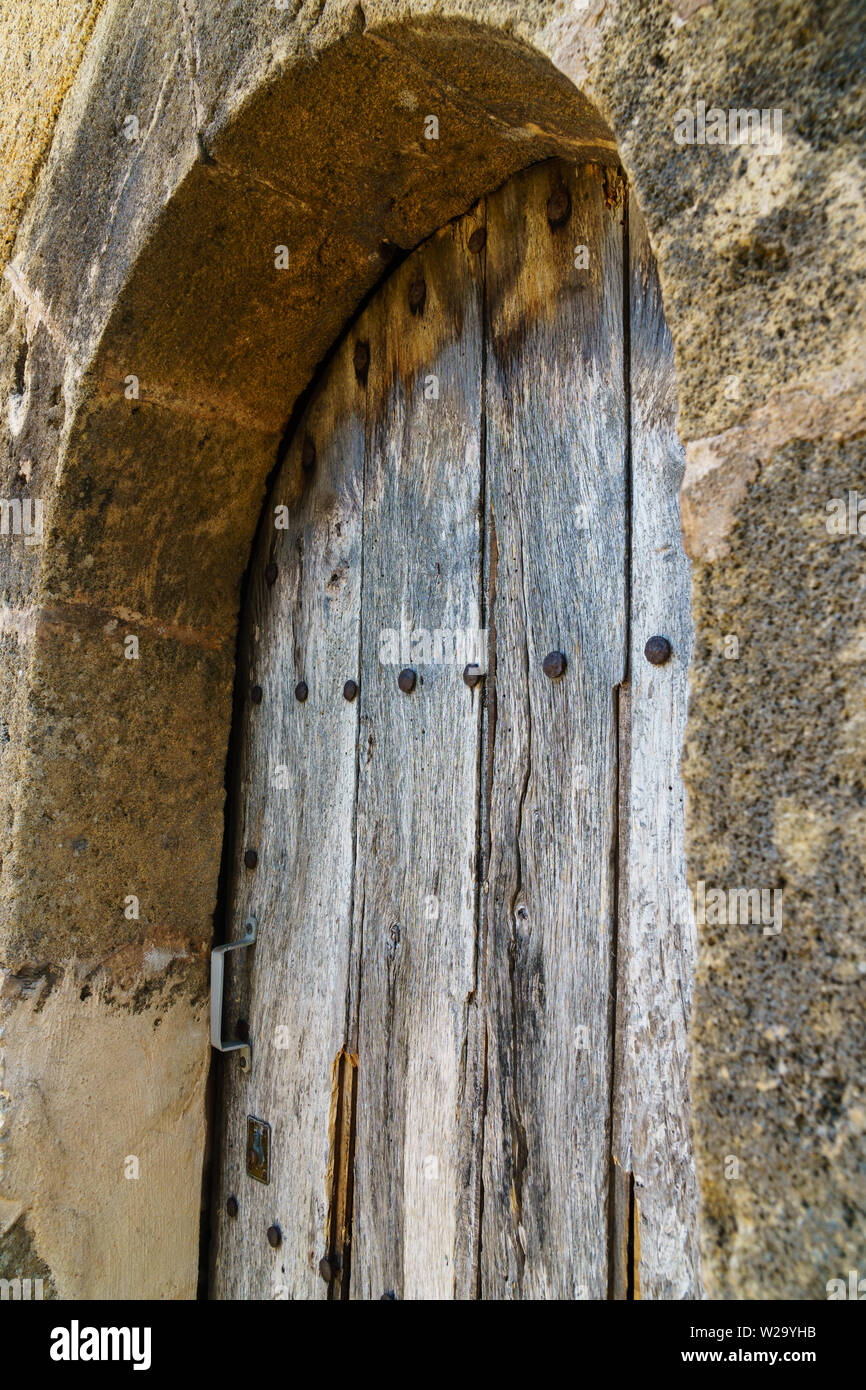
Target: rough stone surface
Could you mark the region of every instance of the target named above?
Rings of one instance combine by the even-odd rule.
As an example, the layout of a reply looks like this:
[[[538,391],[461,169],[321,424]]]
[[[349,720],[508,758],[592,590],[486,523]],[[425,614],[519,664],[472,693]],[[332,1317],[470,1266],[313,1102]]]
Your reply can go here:
[[[622,3],[611,23],[609,61],[598,64],[596,94],[619,138],[620,152],[653,235],[677,357],[681,434],[686,440],[720,432],[786,382],[862,362],[866,220],[862,173],[865,94],[861,78],[866,50],[862,11],[856,3],[832,3],[819,11],[812,3],[706,4],[683,25],[673,21],[668,1]],[[676,145],[671,137],[678,108],[695,108],[699,98],[726,111],[750,107],[782,110],[783,142],[779,153],[756,146]]]
[[[36,175],[49,150],[56,118],[82,58],[104,0],[79,0],[73,4],[58,5],[51,0],[32,0],[27,4],[4,6],[0,37],[0,66],[4,75],[4,89],[0,112],[0,165],[4,171],[0,202],[0,265],[7,261],[20,217],[33,191]]]
[[[622,163],[647,217],[677,356],[681,435],[690,448],[683,513],[694,562],[695,658],[686,763],[692,882],[784,890],[782,933],[699,923],[700,985],[695,1020],[695,1119],[704,1201],[705,1275],[711,1297],[812,1297],[859,1260],[864,1238],[864,1111],[855,1039],[862,1034],[866,954],[861,913],[863,864],[862,537],[827,532],[826,501],[866,487],[863,452],[864,257],[862,15],[857,3],[637,1],[586,4],[419,0],[303,4],[285,12],[266,0],[106,0],[72,7],[33,6],[27,38],[13,16],[0,36],[18,75],[0,104],[9,173],[0,212],[9,259],[2,293],[3,497],[44,501],[46,543],[0,537],[0,845],[3,857],[0,956],[4,963],[0,1242],[9,1260],[48,1271],[59,1296],[139,1292],[182,1297],[195,1288],[207,1042],[201,998],[218,881],[230,686],[240,582],[280,433],[316,365],[388,264],[380,243],[406,249],[522,166],[552,154]],[[725,108],[782,108],[782,150],[674,143],[674,114],[700,100]],[[152,1139],[146,1181],[123,1178],[122,1157],[148,1148],[123,1088],[135,1075]],[[37,1132],[46,1154],[66,1145],[69,1158],[28,1166],[24,1156]],[[426,113],[440,115],[440,142],[422,139]],[[125,634],[140,636],[139,661],[123,656]],[[739,635],[739,658],[722,656],[724,635]],[[122,913],[129,893],[142,900],[138,922]],[[164,1200],[174,1201],[170,1234],[157,1214]],[[740,1159],[740,1178],[725,1178],[725,1156]],[[275,269],[276,245],[288,247],[289,270]],[[139,378],[139,400],[124,395],[129,375]]]
[[[861,1046],[866,965],[862,910],[866,869],[863,750],[866,727],[866,630],[863,623],[863,537],[828,534],[826,502],[866,479],[866,447],[862,434],[847,442],[799,440],[769,449],[741,507],[725,564],[698,562],[693,567],[694,605],[700,635],[692,680],[694,710],[686,745],[685,770],[693,801],[689,848],[690,877],[710,885],[756,887],[782,891],[782,926],[778,935],[765,935],[761,925],[701,924],[694,1073],[700,1113],[696,1133],[703,1182],[704,1234],[714,1296],[764,1298],[787,1292],[797,1297],[824,1298],[827,1280],[855,1267],[863,1245],[863,1173],[866,1109]],[[726,1179],[726,1159],[739,1159],[739,1178]],[[738,639],[738,657],[725,657],[725,637]]]
[[[163,959],[154,958],[135,971],[138,991],[154,991],[146,1005],[132,992],[124,1008],[107,998],[102,974],[70,966],[60,978],[25,976],[6,980],[0,1007],[7,1056],[4,1089],[9,1095],[3,1120],[18,1138],[6,1160],[0,1220],[16,1242],[10,1250],[2,1240],[3,1261],[11,1277],[44,1276],[46,1266],[59,1297],[74,1289],[76,1298],[194,1298],[197,1272],[187,1244],[198,1226],[204,1081],[208,1058],[200,1038],[206,1022],[206,999],[189,994]]]

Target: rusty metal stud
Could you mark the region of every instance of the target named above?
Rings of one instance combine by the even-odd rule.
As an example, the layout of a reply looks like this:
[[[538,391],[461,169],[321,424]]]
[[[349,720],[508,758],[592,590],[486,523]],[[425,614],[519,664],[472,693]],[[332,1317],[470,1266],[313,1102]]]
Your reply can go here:
[[[469,237],[468,246],[471,253],[478,254],[482,251],[486,243],[486,228],[480,227],[475,229]]]
[[[398,674],[398,687],[402,692],[407,694],[411,693],[415,688],[417,680],[417,673],[411,668],[405,668]]]
[[[370,359],[369,343],[365,341],[358,341],[355,346],[353,356],[353,365],[357,380],[362,386],[366,384]]]
[[[282,1239],[282,1235],[279,1225],[273,1224],[267,1229],[267,1239],[272,1248],[276,1249],[281,1245]]]
[[[226,1202],[226,1211],[229,1217],[233,1219],[237,1218],[239,1210],[239,1205],[237,1199],[234,1195],[230,1195]]]
[[[296,699],[300,702],[304,702],[308,699],[309,691],[307,684],[303,680],[298,682],[295,688],[295,692]]]
[[[301,465],[304,472],[312,472],[315,467],[316,459],[316,449],[315,444],[311,437],[307,435],[304,440],[301,457]]]
[[[650,638],[645,645],[644,652],[646,659],[655,666],[665,665],[670,659],[672,654],[672,645],[666,637],[659,635],[655,635]]]
[[[475,663],[470,663],[465,666],[462,677],[465,684],[471,689],[476,688],[484,678],[484,674],[479,666]]]
[[[268,586],[272,586],[276,580],[278,572],[278,568],[275,562],[271,561],[266,565],[264,573],[266,582]]]
[[[263,688],[259,685],[255,685],[251,687],[250,696],[251,702],[256,705],[261,704],[263,696]]]
[[[562,677],[566,670],[567,666],[567,660],[564,654],[558,651],[554,651],[549,653],[543,660],[542,665],[543,672],[549,679],[553,680]]]
[[[255,869],[258,862],[258,856],[256,850],[252,849],[247,849],[244,854],[244,864],[249,869]]]
[[[359,692],[359,684],[355,681],[351,679],[345,682],[343,689],[343,695],[346,700],[350,702],[355,700]]]
[[[559,228],[568,221],[571,211],[571,199],[568,190],[564,185],[560,184],[551,194],[547,203],[547,217],[551,229]]]
[[[321,1278],[326,1282],[330,1283],[334,1276],[334,1272],[331,1264],[327,1257],[324,1257],[320,1260],[318,1268]]]
[[[410,283],[408,294],[408,302],[410,311],[413,316],[422,314],[423,312],[426,300],[426,282],[422,277],[418,277]]]

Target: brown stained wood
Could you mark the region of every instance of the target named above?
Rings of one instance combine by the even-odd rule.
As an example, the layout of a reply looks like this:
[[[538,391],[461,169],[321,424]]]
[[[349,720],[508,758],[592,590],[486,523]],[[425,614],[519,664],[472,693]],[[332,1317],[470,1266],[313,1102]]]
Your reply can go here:
[[[345,1040],[347,984],[350,948],[358,705],[342,698],[344,681],[358,677],[364,449],[364,393],[356,381],[350,343],[341,345],[287,455],[255,563],[245,638],[249,681],[263,687],[261,705],[245,704],[233,860],[235,869],[233,933],[240,936],[248,909],[259,917],[258,944],[230,960],[239,1003],[249,1021],[253,1070],[244,1077],[234,1057],[224,1058],[223,1152],[216,1234],[215,1295],[221,1298],[325,1298],[329,1289],[318,1269],[326,1244],[332,1065]],[[251,1181],[244,1171],[247,1115],[267,1120],[272,1128],[270,1185]],[[274,529],[274,509],[286,498],[293,502],[287,530]],[[272,1250],[265,1237],[272,1223],[282,1228],[282,1246]],[[224,1214],[227,1194],[237,1195],[240,1216],[233,1220]],[[246,848],[256,847],[259,862],[252,872],[242,865]],[[271,557],[279,568],[271,586],[263,574]],[[302,704],[294,693],[297,682],[305,681],[310,694]],[[302,461],[310,462],[308,439],[315,445],[314,469],[305,473]],[[225,1028],[237,1017],[228,1006]]]
[[[626,734],[629,747],[628,771],[622,790],[622,835],[614,1136],[614,1152],[623,1171],[634,1173],[636,1284],[643,1299],[701,1298],[697,1229],[697,1193],[690,1130],[688,1025],[695,952],[694,930],[686,888],[684,837],[684,792],[678,769],[688,703],[688,670],[692,647],[689,568],[682,544],[678,495],[684,460],[676,429],[676,393],[672,346],[664,318],[656,270],[643,220],[632,202],[629,217],[630,266],[632,500],[630,685]],[[652,666],[644,656],[645,641],[653,635],[668,637],[674,656],[665,666]]]
[[[608,1298],[617,1301],[627,1300],[632,1296],[634,1259],[633,1244],[633,1188],[632,1175],[624,1170],[615,1161],[611,1170],[608,1200],[609,1220],[609,1235]]]
[[[359,768],[355,908],[357,1050],[359,1067],[351,1298],[465,1298],[472,1281],[471,1192],[473,1082],[467,1082],[476,994],[476,865],[480,700],[462,681],[463,660],[432,660],[421,635],[478,628],[481,584],[481,470],[482,262],[466,245],[478,219],[472,215],[444,229],[396,272],[366,311],[362,330],[370,342]],[[384,633],[416,632],[416,642],[400,655],[383,650]],[[410,695],[397,688],[400,667],[415,668],[418,682]],[[430,376],[438,382],[438,399],[424,399]]]
[[[324,1261],[320,1263],[320,1273],[330,1285],[330,1298],[347,1300],[350,1280],[354,1186],[354,1164],[358,1068],[356,1056],[343,1048],[335,1060],[332,1072],[332,1090],[329,1129],[331,1159],[327,1174],[328,1210]]]
[[[496,644],[496,712],[491,724],[489,868],[485,932],[488,1086],[483,1169],[482,1296],[492,1298],[604,1298],[607,1292],[615,883],[617,772],[616,691],[625,674],[625,413],[623,367],[621,206],[609,207],[601,170],[545,165],[515,178],[488,202],[487,289],[489,344],[485,395],[491,568],[491,612]],[[553,649],[567,655],[567,674],[553,682],[542,673],[541,660]],[[565,187],[572,212],[553,229],[547,216],[550,198],[559,214]],[[574,267],[578,244],[589,247],[589,269]]]

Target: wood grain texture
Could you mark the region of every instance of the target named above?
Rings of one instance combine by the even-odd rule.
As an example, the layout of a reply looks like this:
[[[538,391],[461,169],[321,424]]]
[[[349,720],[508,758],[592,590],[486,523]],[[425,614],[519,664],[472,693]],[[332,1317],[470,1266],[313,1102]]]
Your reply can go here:
[[[518,175],[488,202],[487,294],[490,344],[485,401],[496,704],[489,756],[491,771],[485,980],[488,1029],[488,1100],[484,1140],[482,1291],[486,1298],[604,1298],[607,1292],[612,1000],[616,916],[615,879],[617,776],[616,690],[625,673],[625,412],[623,372],[621,208],[609,207],[600,169],[545,166]],[[548,198],[564,186],[571,201],[571,215],[556,229],[548,222]],[[553,649],[566,654],[568,671],[556,682],[542,674],[541,660]],[[588,269],[575,268],[575,244],[589,248]]]
[[[673,360],[647,235],[634,208],[623,243],[624,189],[612,171],[551,163],[529,169],[421,247],[383,284],[330,360],[286,452],[255,557],[241,646],[242,703],[232,840],[232,936],[252,909],[261,923],[256,948],[230,956],[224,1032],[249,1019],[252,1074],[223,1058],[222,1142],[215,1208],[214,1296],[221,1298],[699,1298],[695,1184],[688,1120],[688,1020],[695,941],[686,897],[680,758],[692,625],[677,498],[683,455],[675,432]],[[272,1125],[272,1183],[263,1188],[245,1173],[246,1119],[252,1113]],[[656,632],[671,638],[675,657],[665,668],[650,667],[642,646]],[[454,650],[455,635],[490,628],[487,650]],[[465,661],[478,658],[489,674],[473,691],[461,679]],[[564,676],[550,680],[542,659],[558,649],[568,660]],[[402,666],[418,673],[412,694],[397,688]],[[274,530],[274,509],[285,504],[289,529]],[[354,703],[341,695],[347,678],[361,685]],[[255,870],[242,866],[246,848],[259,851]],[[265,1239],[272,1224],[283,1232],[276,1250]]]
[[[467,247],[476,219],[469,217],[444,229],[394,275],[367,310],[359,331],[369,338],[368,465],[366,493],[355,933],[358,987],[354,1003],[359,1064],[352,1298],[449,1298],[466,1295],[471,1266],[467,1174],[471,1161],[473,1087],[467,1084],[467,1051],[476,991],[476,873],[480,700],[461,680],[465,660],[436,649],[433,635],[478,629],[481,585],[480,452],[482,333],[481,261]],[[401,666],[417,670],[417,686],[410,695],[397,688]],[[387,632],[405,634],[406,650],[389,652]],[[409,301],[424,281],[424,307],[413,312]],[[425,398],[431,375],[437,379],[438,399]]]
[[[631,200],[629,222],[632,496],[630,690],[625,712],[629,759],[622,789],[621,915],[618,960],[614,1151],[622,1170],[633,1172],[637,1259],[634,1275],[635,1291],[642,1298],[679,1299],[701,1297],[697,1232],[697,1195],[690,1130],[688,1027],[695,954],[694,928],[686,886],[684,839],[684,792],[678,768],[688,704],[688,670],[692,648],[689,565],[682,546],[678,494],[685,458],[676,431],[676,393],[672,345],[664,319],[657,274],[643,220]],[[674,650],[671,661],[657,668],[644,657],[645,642],[653,635],[667,636]]]
[[[358,678],[365,429],[364,396],[353,371],[351,344],[346,343],[330,365],[325,388],[311,404],[285,460],[255,562],[244,648],[248,663],[247,683],[263,687],[262,704],[244,703],[242,749],[237,804],[241,812],[234,836],[234,935],[240,935],[247,910],[259,917],[258,944],[230,962],[235,986],[225,1014],[227,1030],[241,1012],[249,1021],[253,1067],[246,1077],[231,1058],[224,1062],[223,1153],[216,1236],[215,1293],[220,1298],[325,1298],[328,1289],[318,1272],[326,1235],[332,1066],[345,1038],[351,922],[358,707],[341,696],[345,680]],[[247,1115],[267,1120],[272,1126],[271,1181],[266,1187],[250,1179],[244,1170]],[[300,457],[308,439],[317,450],[313,472],[305,474]],[[275,529],[275,507],[290,502],[289,529]],[[273,1223],[282,1229],[282,1246],[272,1250],[265,1233]],[[225,1198],[236,1193],[241,1211],[235,1220],[225,1214]],[[260,860],[254,871],[243,867],[244,850],[256,848]],[[306,702],[297,700],[294,687],[302,679],[310,690]],[[270,586],[264,568],[271,558],[279,568]]]

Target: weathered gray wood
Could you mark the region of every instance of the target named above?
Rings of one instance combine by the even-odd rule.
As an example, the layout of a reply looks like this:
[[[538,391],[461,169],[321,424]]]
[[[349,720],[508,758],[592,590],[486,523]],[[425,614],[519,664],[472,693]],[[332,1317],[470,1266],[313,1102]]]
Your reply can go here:
[[[686,895],[680,757],[692,626],[676,494],[683,461],[675,431],[672,357],[646,232],[632,210],[629,271],[632,366],[624,360],[622,188],[611,172],[550,164],[527,171],[417,251],[384,285],[333,357],[291,445],[269,507],[289,506],[289,530],[266,530],[257,552],[242,647],[243,686],[262,685],[263,704],[244,702],[233,849],[233,935],[253,909],[262,924],[254,952],[230,958],[225,1030],[248,1017],[254,1052],[251,1076],[226,1059],[213,1289],[218,1298],[700,1297],[695,1226],[695,1185],[688,1126],[687,1027],[694,945]],[[468,652],[443,660],[437,639],[489,625],[489,677],[472,692],[461,679]],[[261,1188],[244,1171],[247,1114],[271,1122],[272,1184]],[[643,659],[644,641],[658,631],[673,640],[673,663],[656,669]],[[625,373],[631,385],[632,518],[628,543]],[[555,649],[567,655],[566,675],[551,682],[540,664]],[[389,650],[385,630],[407,631],[408,651]],[[402,665],[419,674],[411,695],[396,686]],[[301,469],[306,441],[316,444],[315,471]],[[361,682],[354,704],[341,695],[347,678]],[[244,849],[258,849],[258,867],[243,868]],[[229,1193],[238,1196],[237,1220],[224,1214]],[[276,1251],[265,1238],[274,1223],[283,1233]],[[626,650],[630,568],[631,652]]]
[[[605,1298],[608,1278],[608,1210],[617,776],[616,690],[625,673],[625,415],[623,373],[621,207],[611,207],[619,191],[593,166],[572,170],[546,165],[513,179],[488,203],[487,292],[489,327],[486,403],[492,621],[495,625],[496,720],[491,719],[490,841],[486,925],[488,1099],[484,1140],[482,1290],[484,1297]],[[550,227],[547,202],[562,180],[573,208],[563,226]],[[569,660],[565,677],[552,682],[541,671],[543,657],[558,648]],[[589,248],[588,269],[575,268],[575,246]]]
[[[623,789],[615,1097],[614,1152],[623,1172],[634,1174],[636,1268],[632,1272],[636,1297],[674,1299],[701,1297],[697,1232],[697,1196],[690,1130],[688,1023],[695,954],[694,929],[686,887],[684,840],[684,793],[678,768],[688,701],[688,670],[692,647],[689,568],[682,544],[678,493],[685,458],[676,431],[676,395],[672,346],[664,318],[657,275],[645,225],[632,199],[629,218],[630,267],[632,504],[630,685],[624,731],[630,749]],[[665,635],[673,645],[672,661],[658,668],[644,657],[645,642],[653,635]]]
[[[357,333],[370,339],[368,462],[365,498],[361,708],[355,918],[358,986],[354,1001],[359,1065],[352,1298],[465,1298],[474,1277],[472,1242],[477,1225],[471,1173],[476,1088],[471,1065],[476,973],[476,856],[481,690],[471,691],[461,679],[466,656],[438,661],[419,638],[403,655],[383,650],[387,630],[430,634],[478,629],[481,584],[480,447],[482,340],[481,259],[467,248],[478,217],[470,216],[440,232],[392,277],[368,309]],[[396,679],[403,666],[417,670],[417,688],[402,694]],[[423,277],[427,291],[422,310],[412,313],[408,295]]]
[[[252,1043],[252,1071],[244,1077],[235,1057],[224,1060],[223,1149],[217,1219],[214,1287],[217,1298],[325,1298],[329,1289],[317,1270],[325,1251],[329,1184],[332,1067],[345,1039],[350,938],[358,705],[343,698],[344,681],[358,678],[363,484],[365,437],[364,393],[352,367],[352,344],[339,349],[287,455],[253,569],[253,584],[244,644],[249,683],[263,687],[260,706],[245,699],[241,713],[243,741],[237,801],[241,812],[233,837],[234,935],[240,936],[248,909],[259,917],[259,940],[249,953],[233,953],[237,1002],[226,1010],[226,1029],[244,1009]],[[245,1163],[247,1115],[267,1120],[272,1126],[271,1183],[264,1187],[246,1175]],[[315,470],[305,474],[301,458],[307,438],[316,446]],[[274,529],[276,505],[289,504],[290,529]],[[282,1229],[282,1246],[272,1249],[265,1234],[274,1223]],[[238,1198],[239,1217],[227,1217],[224,1203],[231,1192]],[[258,867],[245,869],[242,856],[249,847],[258,850]],[[265,581],[265,565],[271,557],[279,568],[272,586]],[[295,686],[302,679],[310,691],[305,703],[296,699]]]

